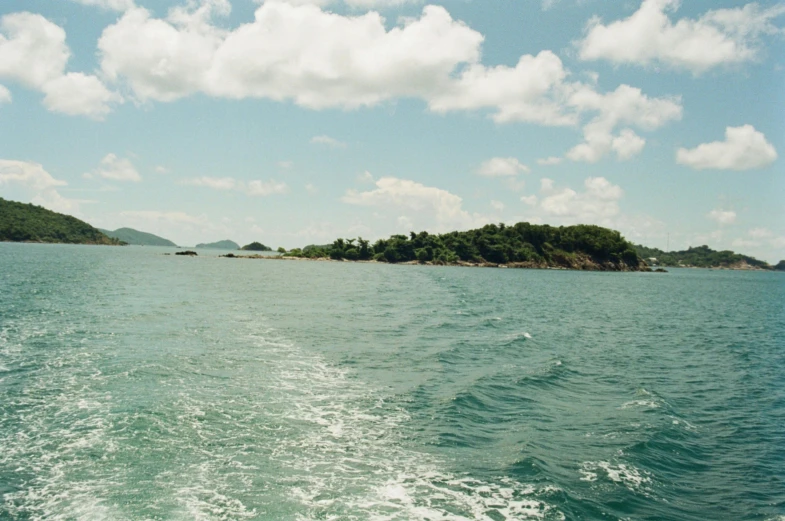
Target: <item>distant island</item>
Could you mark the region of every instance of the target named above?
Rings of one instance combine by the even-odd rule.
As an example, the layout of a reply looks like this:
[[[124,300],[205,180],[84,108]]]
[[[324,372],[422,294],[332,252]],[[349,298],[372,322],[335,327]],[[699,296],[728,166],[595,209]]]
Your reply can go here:
[[[396,235],[372,243],[363,239],[338,239],[328,246],[311,246],[286,252],[283,257],[387,262],[392,263],[415,263],[440,265],[502,266],[520,268],[557,268],[602,271],[650,271],[649,267],[634,249],[632,244],[626,240],[616,231],[593,225],[558,227],[521,222],[514,225],[490,224],[479,229],[441,234],[431,234],[425,232]]]
[[[210,249],[235,250],[239,250],[240,248],[239,244],[235,243],[234,241],[228,240],[224,240],[211,243],[201,243],[196,245],[195,248]]]
[[[705,245],[696,247],[691,247],[686,250],[666,252],[656,248],[651,248],[640,245],[634,245],[636,252],[650,265],[669,267],[691,267],[712,268],[745,269],[785,270],[785,260],[775,266],[771,266],[767,262],[748,256],[732,252],[728,250],[722,251],[716,251]]]
[[[0,241],[22,242],[59,243],[105,245],[121,245],[125,243],[115,238],[111,238],[87,223],[71,216],[51,211],[36,205],[10,201],[0,198]]]
[[[176,246],[176,244],[169,240],[150,233],[140,231],[130,228],[122,228],[112,231],[98,228],[100,231],[109,237],[115,238],[130,245],[153,246]]]
[[[250,251],[272,251],[272,248],[258,242],[253,242],[249,244],[242,247],[241,250]]]

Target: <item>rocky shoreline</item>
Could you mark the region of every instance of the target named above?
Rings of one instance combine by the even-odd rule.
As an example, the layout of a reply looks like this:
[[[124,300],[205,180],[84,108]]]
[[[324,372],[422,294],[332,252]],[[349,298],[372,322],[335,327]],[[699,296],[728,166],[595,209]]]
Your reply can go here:
[[[314,258],[277,255],[237,255],[230,253],[219,257],[234,259],[251,259],[297,261],[332,262],[383,264],[432,266],[451,266],[489,268],[532,269],[566,270],[579,271],[628,272],[654,272],[654,270],[644,263],[636,267],[629,266],[622,262],[617,264],[610,262],[597,262],[588,257],[584,257],[573,259],[563,259],[570,262],[555,264],[528,262],[515,262],[500,264],[485,262],[473,262],[459,261],[450,263],[444,262],[426,262],[410,261],[395,263],[383,262],[375,260],[350,260],[344,259],[338,260],[325,257]],[[660,269],[660,273],[666,271]]]

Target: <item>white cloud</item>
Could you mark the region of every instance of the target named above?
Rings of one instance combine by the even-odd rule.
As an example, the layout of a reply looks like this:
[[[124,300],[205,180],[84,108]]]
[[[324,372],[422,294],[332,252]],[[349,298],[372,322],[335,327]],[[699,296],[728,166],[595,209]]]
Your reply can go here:
[[[527,205],[531,206],[535,206],[538,202],[539,198],[535,195],[531,195],[527,196],[523,196],[519,199]]]
[[[244,192],[250,196],[266,196],[274,194],[282,194],[288,192],[288,187],[286,183],[272,180],[267,181],[253,180],[246,183]]]
[[[640,89],[621,84],[615,91],[604,94],[599,93],[591,88],[583,86],[575,91],[570,98],[570,103],[581,111],[599,112],[597,116],[583,127],[584,142],[574,147],[567,153],[567,157],[574,161],[597,162],[613,149],[619,159],[627,159],[639,153],[646,142],[630,129],[623,129],[617,136],[612,135],[618,125],[632,125],[645,130],[654,130],[673,120],[679,120],[682,115],[682,106],[679,98],[648,98]]]
[[[710,219],[715,221],[719,224],[724,225],[729,224],[733,224],[736,220],[737,214],[733,211],[728,211],[716,209],[708,213],[707,216]]]
[[[266,196],[274,194],[280,194],[288,192],[288,187],[286,183],[272,180],[267,181],[253,180],[246,182],[229,177],[225,177],[219,178],[203,176],[198,178],[189,178],[181,180],[181,184],[186,185],[204,187],[212,189],[225,191],[234,190],[242,192],[250,196]]]
[[[277,162],[277,166],[280,168],[285,169],[289,169],[293,168],[294,164],[294,162],[290,160],[283,160]]]
[[[567,82],[569,74],[559,57],[550,50],[520,57],[516,65],[485,66],[480,60],[483,35],[453,18],[443,6],[426,6],[419,17],[402,19],[388,30],[385,19],[376,11],[353,17],[323,10],[329,1],[266,0],[258,7],[253,21],[232,29],[223,29],[211,20],[230,11],[226,0],[211,0],[200,7],[195,3],[172,11],[161,20],[140,6],[129,10],[114,24],[106,28],[98,42],[103,73],[112,81],[127,85],[139,100],[171,101],[197,93],[230,99],[262,98],[295,103],[315,110],[331,107],[354,108],[372,105],[399,98],[422,99],[434,113],[487,110],[497,123],[521,121],[545,125],[578,125],[584,112],[601,112],[584,132],[589,151],[575,151],[572,156],[594,161],[612,149],[621,157],[630,157],[640,150],[642,139],[624,133],[616,135],[616,125],[623,123],[648,130],[676,118],[666,117],[661,124],[648,125],[650,113],[675,107],[681,117],[679,100],[648,98],[626,84],[608,95],[595,92],[596,81],[589,85]],[[625,100],[630,93],[638,95],[617,118],[612,104]],[[346,146],[328,136],[317,136],[315,142],[331,146]],[[358,0],[355,5],[372,3]]]
[[[40,89],[47,83],[62,76],[67,62],[70,56],[70,52],[65,42],[66,35],[63,29],[40,15],[26,12],[5,15],[0,20],[0,44],[0,76],[12,79],[28,87]]]
[[[375,180],[373,176],[369,171],[366,171],[358,175],[356,179],[358,183],[368,184],[371,183],[375,183]]]
[[[184,212],[174,211],[167,212],[157,211],[124,211],[119,214],[124,217],[132,218],[138,221],[171,223],[176,224],[182,224],[202,226],[208,223],[206,216],[194,216]]]
[[[314,108],[368,106],[396,97],[421,95],[446,80],[458,65],[478,59],[481,35],[451,18],[445,8],[434,6],[425,7],[422,16],[388,31],[380,14],[372,12],[359,16],[345,16],[323,11],[317,5],[294,5],[278,0],[268,0],[257,9],[254,21],[228,32],[208,24],[210,12],[204,12],[196,24],[186,16],[155,19],[143,8],[131,9],[115,24],[106,28],[99,41],[103,70],[111,79],[125,79],[140,99],[169,101],[200,91],[217,97],[238,98],[253,97],[295,101],[299,105]]]
[[[120,158],[113,153],[109,153],[102,159],[98,168],[91,172],[83,174],[83,177],[90,179],[98,177],[116,181],[128,181],[139,182],[142,178],[128,158]]]
[[[612,144],[612,149],[616,152],[617,156],[620,160],[626,160],[640,153],[645,145],[646,141],[635,133],[632,129],[627,128],[622,130],[618,136],[613,139]]]
[[[628,18],[605,25],[596,17],[589,22],[585,39],[578,43],[580,57],[584,60],[606,59],[616,63],[627,63],[643,65],[658,63],[699,73],[718,65],[745,62],[753,59],[758,55],[760,35],[776,33],[780,30],[772,24],[772,19],[785,13],[785,6],[777,5],[763,9],[754,2],[738,8],[712,10],[697,19],[681,19],[675,23],[670,20],[668,13],[676,11],[681,4],[681,0],[644,0],[639,9]]]
[[[686,165],[699,170],[706,169],[735,170],[739,171],[760,168],[770,165],[778,158],[777,153],[773,145],[767,141],[763,133],[759,132],[751,125],[745,125],[738,127],[726,127],[725,141],[718,141],[702,144],[693,149],[680,148],[677,152],[676,159],[677,163]]]
[[[566,89],[563,83],[567,73],[560,59],[552,51],[542,51],[537,56],[527,55],[522,56],[515,68],[505,66],[487,67],[478,63],[474,63],[465,69],[457,80],[452,81],[442,80],[442,87],[436,92],[426,95],[431,110],[440,113],[458,110],[475,110],[485,108],[495,109],[493,119],[498,122],[524,121],[548,125],[571,125],[577,122],[577,116],[570,111],[565,111],[563,96]]]
[[[71,0],[77,3],[88,6],[93,6],[109,10],[121,11],[125,11],[135,6],[133,0]]]
[[[618,202],[623,196],[623,190],[602,177],[590,178],[585,179],[584,185],[585,191],[578,192],[569,188],[556,189],[551,181],[543,179],[542,188],[543,196],[539,204],[539,208],[546,216],[559,218],[564,221],[578,223],[591,223],[608,225],[620,212]]]
[[[12,101],[12,95],[10,91],[4,86],[0,84],[0,104],[9,103],[13,102]]]
[[[315,136],[309,141],[314,144],[324,145],[331,148],[346,148],[347,144],[336,139],[326,135],[318,135],[320,136]]]
[[[218,178],[203,176],[204,177],[186,179],[182,180],[182,184],[192,186],[196,186],[205,187],[217,190],[232,190],[236,188],[238,184],[237,181],[233,178],[228,177]]]
[[[537,160],[537,164],[541,166],[551,166],[560,164],[563,160],[563,158],[551,156],[552,157],[542,158]]]
[[[55,179],[45,170],[41,164],[22,161],[10,160],[0,160],[0,185],[13,183],[24,185],[34,190],[41,191],[68,184],[64,181]]]
[[[162,165],[157,165],[155,168],[155,172],[159,174],[168,174],[170,171],[170,169]]]
[[[445,190],[434,187],[429,187],[411,180],[401,179],[393,177],[383,177],[376,181],[376,189],[364,192],[350,190],[342,197],[342,201],[349,204],[379,208],[389,207],[395,209],[413,212],[417,217],[417,223],[419,229],[429,229],[435,231],[447,231],[459,229],[466,229],[486,224],[488,219],[478,214],[471,214],[462,208],[462,198]]]
[[[315,194],[318,192],[318,188],[314,185],[311,183],[309,183],[305,185],[305,187],[306,191],[310,194]]]
[[[521,163],[518,159],[511,157],[496,157],[483,162],[477,170],[478,175],[489,177],[506,177],[515,176],[521,173],[526,173],[530,171],[529,167]]]
[[[68,199],[60,195],[54,188],[61,186],[67,186],[66,182],[55,178],[45,170],[41,164],[14,160],[0,160],[0,186],[7,184],[16,184],[29,190],[31,194],[31,202],[57,212],[79,213],[79,201]]]
[[[765,228],[754,228],[749,230],[749,235],[754,238],[759,239],[767,238],[772,236],[773,234],[771,231]]]
[[[46,95],[43,102],[44,106],[51,111],[63,113],[69,115],[84,115],[99,120],[103,119],[111,110],[110,103],[117,103],[122,101],[121,96],[108,90],[104,84],[95,76],[90,76],[80,73],[69,73],[45,84],[42,90]]]
[[[24,12],[5,15],[0,20],[0,78],[7,78],[39,91],[45,94],[44,104],[49,110],[70,115],[83,115],[96,119],[100,119],[111,110],[110,104],[122,101],[118,94],[110,92],[96,76],[79,73],[66,73],[65,68],[71,52],[65,42],[66,35],[63,29],[40,15]]]
[[[493,200],[492,200],[490,204],[493,209],[499,212],[501,212],[505,209],[505,205],[501,201]]]

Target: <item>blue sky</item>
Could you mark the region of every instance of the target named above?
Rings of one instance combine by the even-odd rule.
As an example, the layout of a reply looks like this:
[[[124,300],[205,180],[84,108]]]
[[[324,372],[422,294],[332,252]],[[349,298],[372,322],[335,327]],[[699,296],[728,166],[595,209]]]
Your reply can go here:
[[[222,239],[290,247],[326,242],[340,236],[375,238],[425,229],[436,232],[473,228],[490,222],[593,223],[616,228],[634,242],[674,250],[702,244],[748,253],[772,262],[785,258],[785,175],[781,156],[785,148],[785,4],[779,2],[558,0],[501,2],[457,0],[431,4],[414,0],[7,0],[0,4],[0,195],[70,213],[103,228],[131,227],[161,235],[183,245]]]

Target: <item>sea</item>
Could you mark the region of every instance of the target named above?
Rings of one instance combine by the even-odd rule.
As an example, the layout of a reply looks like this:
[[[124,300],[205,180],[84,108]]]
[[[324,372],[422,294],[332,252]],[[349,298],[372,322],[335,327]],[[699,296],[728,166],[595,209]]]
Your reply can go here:
[[[785,520],[785,273],[674,269],[666,273],[611,273],[219,258],[215,250],[199,250],[199,257],[173,256],[174,248],[56,245],[0,243],[0,519],[5,520],[683,520]]]

